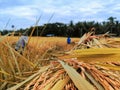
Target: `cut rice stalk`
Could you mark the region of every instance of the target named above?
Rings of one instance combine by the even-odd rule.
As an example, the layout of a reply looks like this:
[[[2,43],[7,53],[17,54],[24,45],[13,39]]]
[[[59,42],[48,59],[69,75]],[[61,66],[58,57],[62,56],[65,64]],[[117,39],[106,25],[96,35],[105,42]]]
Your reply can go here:
[[[53,87],[51,90],[63,90],[63,89],[70,79],[68,76],[66,77],[62,80],[62,79],[57,82]]]
[[[15,90],[19,88],[26,83],[31,80],[39,74],[45,71],[50,67],[48,66],[44,66],[46,67],[41,68],[38,72],[34,74],[29,77],[24,81],[12,87],[7,89],[8,90]]]
[[[90,80],[97,88],[99,90],[104,90],[103,86],[96,81],[92,76],[85,71],[84,72],[85,74]]]

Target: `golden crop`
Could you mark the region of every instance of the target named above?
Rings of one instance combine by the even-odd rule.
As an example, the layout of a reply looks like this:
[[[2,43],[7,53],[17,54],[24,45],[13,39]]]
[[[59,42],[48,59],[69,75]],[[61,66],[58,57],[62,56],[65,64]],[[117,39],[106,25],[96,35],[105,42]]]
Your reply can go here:
[[[14,49],[15,44],[19,38],[20,37],[7,36],[7,37],[0,39],[0,89],[4,89],[12,87],[11,88],[12,90],[15,89],[21,89],[25,88],[25,90],[32,88],[35,90],[39,89],[41,90],[45,90],[49,89],[52,90],[56,90],[56,88],[60,90],[63,89],[67,90],[71,88],[74,90],[76,90],[76,88],[85,88],[86,85],[88,85],[92,88],[94,88],[96,83],[94,80],[98,80],[102,89],[103,87],[107,90],[110,88],[105,86],[106,85],[110,86],[114,85],[116,90],[120,87],[119,82],[118,83],[119,78],[117,74],[118,72],[119,74],[119,66],[120,58],[119,60],[120,54],[120,49],[118,48],[94,48],[73,50],[71,53],[68,53],[74,46],[79,40],[79,38],[72,38],[73,43],[69,44],[67,44],[66,39],[68,38],[62,37],[32,37],[29,43],[25,49],[23,55],[20,55],[18,51],[17,53]],[[115,41],[108,41],[110,45],[113,42],[119,45],[119,39],[116,39],[116,43]],[[111,74],[113,73],[107,70],[113,70],[114,74]],[[112,78],[107,77],[108,73]],[[102,83],[102,79],[103,81],[105,79],[106,81]],[[102,71],[98,70],[102,68]],[[79,77],[79,79],[76,83],[76,81]],[[81,87],[79,87],[79,84],[81,84]],[[82,79],[83,83],[80,82]],[[62,62],[60,61],[64,61],[64,63]],[[74,78],[77,76],[78,78]],[[114,78],[116,77],[118,80]],[[75,74],[72,73],[74,72]]]

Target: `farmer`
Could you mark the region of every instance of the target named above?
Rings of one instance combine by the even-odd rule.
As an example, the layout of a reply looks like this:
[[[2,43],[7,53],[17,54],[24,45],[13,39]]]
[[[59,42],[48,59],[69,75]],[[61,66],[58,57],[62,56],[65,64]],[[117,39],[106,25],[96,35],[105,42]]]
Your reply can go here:
[[[67,39],[67,44],[70,44],[71,42],[71,38],[69,36]]]
[[[26,45],[28,41],[28,37],[26,33],[23,33],[19,40],[18,41],[15,46],[15,50],[20,52],[20,54],[22,54]]]

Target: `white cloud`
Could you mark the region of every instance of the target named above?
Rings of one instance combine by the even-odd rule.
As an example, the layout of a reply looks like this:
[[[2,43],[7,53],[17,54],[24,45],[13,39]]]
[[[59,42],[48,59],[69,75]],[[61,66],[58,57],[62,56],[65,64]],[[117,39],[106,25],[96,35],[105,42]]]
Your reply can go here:
[[[50,6],[48,2],[45,7],[46,8],[41,9],[43,10],[43,12],[47,13],[54,12],[58,14],[59,15],[65,16],[69,16],[72,15],[70,16],[77,14],[81,14],[85,16],[93,15],[99,12],[104,8],[102,3],[101,5],[100,3],[96,1],[88,3],[89,2],[81,1],[82,2],[78,1],[73,1],[75,2],[71,1],[73,2],[67,4],[61,3],[61,6],[57,6],[58,4],[57,0],[55,3],[54,1],[54,5],[51,1],[50,4],[51,2]]]
[[[14,17],[23,18],[34,20],[34,17],[38,14],[38,10],[32,7],[28,6],[18,6],[16,7],[7,8],[3,9],[0,9],[1,14],[4,15],[9,15]]]

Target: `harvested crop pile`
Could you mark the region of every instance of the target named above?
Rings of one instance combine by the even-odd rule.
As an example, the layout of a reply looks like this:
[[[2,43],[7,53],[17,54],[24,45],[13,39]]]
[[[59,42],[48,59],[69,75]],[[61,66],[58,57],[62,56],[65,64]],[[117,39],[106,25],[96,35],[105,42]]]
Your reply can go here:
[[[119,79],[120,75],[120,71],[116,71],[114,74],[115,71],[109,71],[109,68],[105,69],[106,68],[102,68],[96,65],[84,63],[80,62],[76,60],[72,60],[71,59],[62,61],[61,60],[54,62],[50,63],[53,65],[50,67],[45,71],[37,76],[26,86],[25,90],[119,90],[120,88],[120,83]],[[113,65],[116,66],[117,68],[117,65]]]
[[[41,67],[40,71],[43,71],[38,74],[33,78],[30,79],[33,81],[29,81],[31,82],[24,85],[26,85],[24,89],[27,90],[67,90],[119,90],[120,88],[120,62],[118,57],[120,56],[119,49],[110,48],[102,49],[104,48],[97,49],[90,49],[80,50],[76,50],[71,54],[67,55],[67,57],[65,56],[59,58],[55,58],[55,61],[51,61],[51,64],[42,69]],[[98,57],[100,53],[100,56],[101,57],[105,59],[102,61],[101,62],[101,58],[93,58],[89,58],[92,56],[89,55],[96,55],[97,53]],[[110,60],[109,56],[105,57],[106,54],[114,54],[116,55],[116,59],[112,57],[110,61],[109,58]],[[82,58],[79,58],[83,56],[86,55],[90,56],[90,57],[83,57],[90,60],[87,61]],[[19,83],[19,84],[15,86],[9,89],[11,89],[12,90],[18,88],[18,85],[22,83]],[[104,53],[102,55],[101,52],[102,52]],[[105,49],[105,52],[102,51],[104,51]]]

